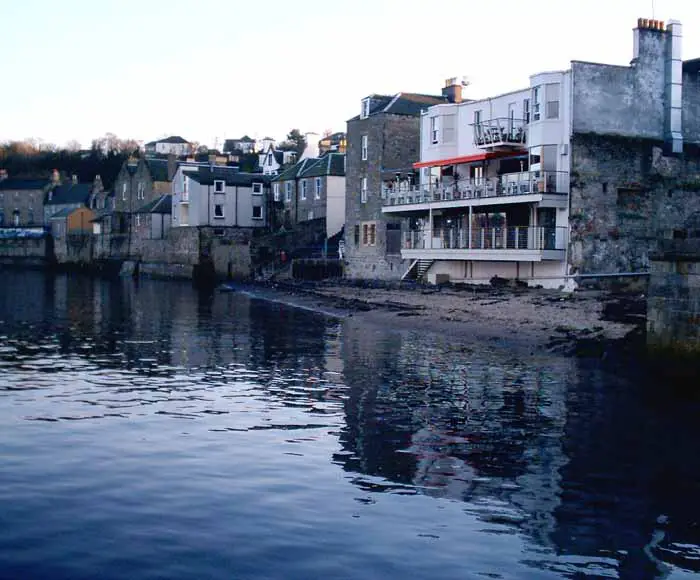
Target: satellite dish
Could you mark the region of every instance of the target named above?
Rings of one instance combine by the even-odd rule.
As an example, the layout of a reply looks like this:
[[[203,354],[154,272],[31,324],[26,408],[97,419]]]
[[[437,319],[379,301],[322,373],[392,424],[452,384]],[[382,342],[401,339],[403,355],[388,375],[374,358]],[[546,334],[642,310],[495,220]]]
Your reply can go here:
[[[467,76],[462,76],[461,81],[461,86],[466,87],[470,85],[470,81]]]

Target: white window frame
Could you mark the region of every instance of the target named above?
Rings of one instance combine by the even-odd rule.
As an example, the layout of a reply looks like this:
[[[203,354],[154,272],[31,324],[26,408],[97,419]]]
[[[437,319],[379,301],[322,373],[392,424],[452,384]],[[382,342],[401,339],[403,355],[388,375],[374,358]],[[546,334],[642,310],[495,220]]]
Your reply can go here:
[[[144,183],[139,181],[137,185],[137,199],[145,199],[145,185]]]
[[[558,120],[560,116],[561,88],[561,83],[549,83],[545,85],[545,119],[550,120]],[[553,96],[557,98],[550,98]]]
[[[368,198],[367,191],[367,177],[365,176],[366,177],[362,177],[361,184],[361,203],[366,203]]]
[[[316,177],[315,180],[315,199],[320,200],[321,198],[322,185],[322,181],[320,177]]]
[[[273,193],[275,203],[280,201],[280,183],[276,181],[273,185]]]
[[[541,96],[541,87],[533,87],[532,96],[532,122],[540,121],[541,117],[541,104],[540,100]]]
[[[523,118],[526,125],[530,122],[530,100],[531,99],[527,98],[523,100]]]
[[[122,200],[126,200],[127,196],[127,183],[125,182],[123,182],[122,187]]]
[[[432,144],[439,144],[439,116],[431,116],[430,119],[430,136]]]
[[[365,162],[368,158],[368,135],[362,135],[361,148],[361,159]]]
[[[226,185],[225,180],[214,180],[214,193],[225,193],[225,191]]]
[[[307,181],[302,179],[301,184],[301,188],[300,199],[302,200],[306,200],[307,198]]]
[[[285,183],[285,201],[290,204],[292,197],[292,183],[289,181]]]
[[[252,194],[255,195],[263,195],[263,184],[258,182],[252,184]]]
[[[264,210],[262,205],[253,205],[252,219],[257,220],[263,220],[264,218]],[[260,216],[255,216],[255,212],[256,208],[260,210]]]
[[[214,204],[213,213],[214,220],[215,219],[225,219],[225,208],[223,203],[219,204]],[[221,208],[221,215],[217,215],[217,207]]]
[[[313,210],[309,210],[307,216],[307,221],[310,221],[314,219],[314,212]]]
[[[140,214],[136,213],[138,214],[135,214],[135,225],[137,228],[140,227]]]
[[[371,99],[370,98],[366,98],[362,100],[361,105],[361,112],[360,117],[361,119],[365,119],[369,116]]]

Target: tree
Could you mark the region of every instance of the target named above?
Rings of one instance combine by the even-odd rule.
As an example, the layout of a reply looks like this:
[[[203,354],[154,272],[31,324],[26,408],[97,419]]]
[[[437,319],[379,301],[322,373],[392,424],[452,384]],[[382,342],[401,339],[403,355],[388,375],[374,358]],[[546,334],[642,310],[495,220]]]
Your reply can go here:
[[[306,140],[305,138],[298,129],[292,129],[287,136],[286,141],[282,144],[281,149],[291,150],[296,152],[298,157],[301,155],[306,147]]]

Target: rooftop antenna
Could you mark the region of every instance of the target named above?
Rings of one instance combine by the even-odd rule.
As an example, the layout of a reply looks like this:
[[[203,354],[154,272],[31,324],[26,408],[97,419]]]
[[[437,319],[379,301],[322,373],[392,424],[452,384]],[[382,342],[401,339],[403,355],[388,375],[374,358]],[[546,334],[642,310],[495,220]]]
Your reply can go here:
[[[652,19],[655,19],[655,13],[654,0],[651,0],[652,10]]]

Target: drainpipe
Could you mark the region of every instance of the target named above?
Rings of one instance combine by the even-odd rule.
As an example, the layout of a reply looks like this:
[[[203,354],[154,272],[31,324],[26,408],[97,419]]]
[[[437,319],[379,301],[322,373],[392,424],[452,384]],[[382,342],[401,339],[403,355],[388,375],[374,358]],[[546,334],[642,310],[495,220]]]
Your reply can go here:
[[[468,248],[471,249],[472,247],[472,225],[473,209],[471,205],[470,205],[468,209],[469,209],[468,233]]]
[[[238,226],[239,225],[238,216],[238,185],[236,185],[234,189],[234,226]]]

